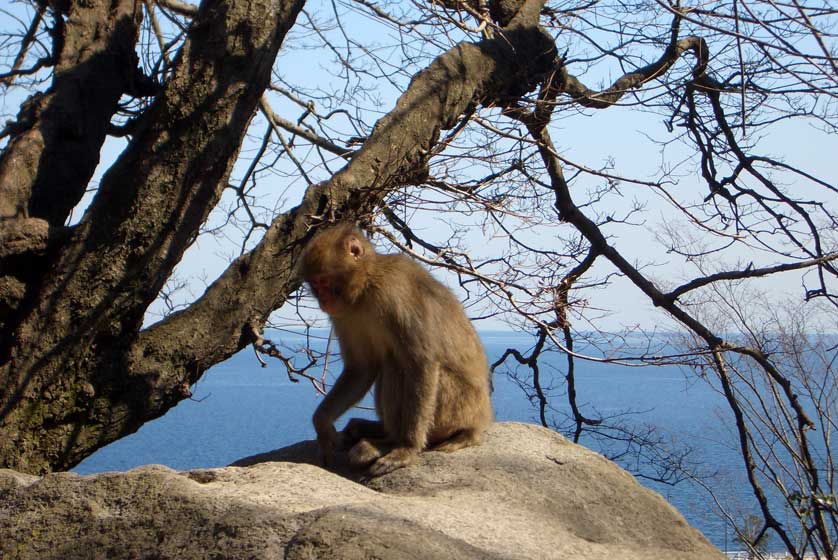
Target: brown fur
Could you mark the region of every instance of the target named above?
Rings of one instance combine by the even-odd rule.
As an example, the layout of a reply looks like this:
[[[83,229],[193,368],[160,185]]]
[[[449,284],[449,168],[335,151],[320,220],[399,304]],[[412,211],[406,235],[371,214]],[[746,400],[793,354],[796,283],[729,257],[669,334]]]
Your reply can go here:
[[[342,438],[351,445],[349,460],[355,466],[369,466],[370,474],[379,475],[407,465],[425,448],[452,451],[479,443],[483,432],[493,418],[489,393],[487,360],[479,338],[455,296],[418,264],[406,256],[378,254],[363,234],[352,225],[344,224],[320,232],[310,243],[303,258],[303,274],[323,309],[328,312],[341,348],[344,370],[315,413],[313,419],[324,461],[330,459],[339,439],[333,423],[375,386],[375,406],[380,422],[356,419],[349,421]]]

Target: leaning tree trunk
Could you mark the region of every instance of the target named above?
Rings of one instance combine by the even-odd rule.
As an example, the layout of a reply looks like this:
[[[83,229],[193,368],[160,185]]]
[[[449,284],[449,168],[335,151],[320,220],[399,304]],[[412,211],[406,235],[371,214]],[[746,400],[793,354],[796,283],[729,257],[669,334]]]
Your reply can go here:
[[[130,145],[103,178],[94,201],[79,224],[45,248],[46,256],[39,277],[27,278],[26,293],[5,321],[2,345],[0,416],[0,464],[32,472],[70,467],[98,447],[136,429],[144,419],[160,415],[180,398],[171,379],[181,371],[136,372],[128,364],[129,351],[138,336],[144,313],[219,198],[254,110],[267,84],[280,44],[302,6],[302,0],[210,0],[202,4],[173,68],[174,73],[136,124]],[[44,215],[53,227],[60,226],[73,204],[63,204],[65,216],[42,213],[39,204],[50,205],[52,200],[79,199],[97,161],[104,134],[122,90],[110,93],[94,123],[79,100],[87,94],[84,78],[91,72],[88,66],[123,56],[125,34],[135,40],[139,2],[73,2],[67,27],[80,18],[92,27],[79,33],[72,49],[96,54],[64,69],[56,68],[53,90],[47,94],[34,126],[10,142],[2,162],[14,162],[20,168],[2,176],[4,196],[19,176],[35,176],[29,194],[18,188],[19,206],[33,208],[17,220]],[[53,131],[59,117],[51,118],[51,105],[67,104],[79,122],[66,125],[79,131],[84,139]],[[75,175],[70,186],[63,184],[70,173],[51,170],[53,165],[71,168],[81,161],[88,169]],[[107,14],[115,19],[104,39],[96,32],[96,17]],[[38,259],[36,254],[13,255],[15,269],[28,268],[27,258]],[[6,262],[3,273],[8,276],[13,272]]]
[[[209,368],[253,341],[253,333],[299,284],[294,265],[313,219],[318,216],[354,216],[374,209],[393,188],[420,179],[442,128],[451,127],[473,104],[499,100],[532,89],[553,66],[556,48],[537,24],[542,1],[506,2],[519,8],[500,36],[477,44],[463,43],[445,53],[415,77],[393,110],[377,124],[370,138],[347,166],[327,182],[309,187],[300,205],[276,218],[257,247],[235,260],[195,304],[142,331],[143,314],[220,196],[249,120],[266,84],[280,43],[301,7],[301,2],[205,0],[178,59],[172,77],[137,124],[133,141],[105,176],[94,201],[81,223],[65,236],[50,236],[43,274],[27,285],[27,294],[10,315],[3,332],[0,401],[0,465],[33,472],[68,468],[100,447],[136,430],[142,423],[159,416],[189,394],[189,387]]]

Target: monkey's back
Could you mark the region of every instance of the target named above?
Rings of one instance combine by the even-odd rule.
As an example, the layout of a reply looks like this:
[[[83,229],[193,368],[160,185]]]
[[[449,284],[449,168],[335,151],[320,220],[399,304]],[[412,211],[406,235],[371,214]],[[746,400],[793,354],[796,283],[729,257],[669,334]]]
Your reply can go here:
[[[380,344],[391,356],[397,367],[407,372],[426,364],[433,364],[439,371],[434,432],[448,434],[466,428],[481,430],[492,421],[487,359],[481,342],[459,301],[449,289],[436,279],[423,267],[407,256],[397,255],[377,255],[374,271],[378,276],[371,281],[366,303],[367,309],[374,309],[377,317],[367,319],[380,321]],[[376,393],[404,392],[403,382],[416,382],[402,376],[383,375],[379,379],[394,385],[390,387],[376,386]],[[386,416],[387,410],[379,410],[379,415]],[[382,407],[377,397],[377,408]]]
[[[475,362],[487,368],[484,351],[478,337],[461,304],[452,291],[437,280],[422,266],[407,256],[396,254],[392,255],[378,255],[379,265],[376,270],[381,276],[379,285],[387,286],[385,290],[370,290],[370,297],[376,301],[375,308],[379,310],[385,327],[402,341],[418,343],[420,349],[428,353],[427,358],[454,367],[466,362]]]

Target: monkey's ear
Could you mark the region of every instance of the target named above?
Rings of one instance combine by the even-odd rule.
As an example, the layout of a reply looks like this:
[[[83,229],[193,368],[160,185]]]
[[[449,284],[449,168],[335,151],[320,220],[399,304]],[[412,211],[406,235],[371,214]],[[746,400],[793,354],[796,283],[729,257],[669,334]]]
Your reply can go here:
[[[354,236],[350,236],[347,242],[347,249],[350,255],[355,259],[359,259],[363,257],[365,253],[365,248],[361,240]]]

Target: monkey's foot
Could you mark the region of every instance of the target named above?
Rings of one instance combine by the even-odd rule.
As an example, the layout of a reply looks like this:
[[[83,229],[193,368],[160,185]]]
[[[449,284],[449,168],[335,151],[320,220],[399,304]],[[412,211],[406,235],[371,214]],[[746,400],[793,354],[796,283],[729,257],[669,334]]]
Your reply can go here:
[[[446,452],[452,452],[467,447],[478,445],[482,439],[482,434],[475,430],[462,430],[450,438],[435,446],[432,450]]]
[[[368,466],[381,457],[384,453],[380,447],[366,439],[362,439],[350,448],[348,455],[349,464],[357,468],[363,468]]]
[[[369,467],[368,471],[371,476],[379,476],[407,466],[415,461],[418,454],[418,450],[413,448],[405,447],[400,447],[392,450],[388,453],[380,458]]]

